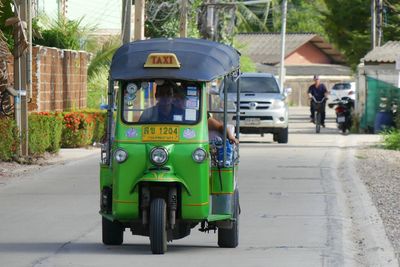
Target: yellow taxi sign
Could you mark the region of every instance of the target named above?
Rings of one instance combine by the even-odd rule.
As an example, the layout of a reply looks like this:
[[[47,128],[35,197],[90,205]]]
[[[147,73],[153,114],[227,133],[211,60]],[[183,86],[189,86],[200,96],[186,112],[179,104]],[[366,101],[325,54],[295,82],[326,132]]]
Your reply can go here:
[[[175,54],[171,53],[152,53],[148,55],[147,60],[144,66],[146,68],[180,68],[180,63],[177,58]]]

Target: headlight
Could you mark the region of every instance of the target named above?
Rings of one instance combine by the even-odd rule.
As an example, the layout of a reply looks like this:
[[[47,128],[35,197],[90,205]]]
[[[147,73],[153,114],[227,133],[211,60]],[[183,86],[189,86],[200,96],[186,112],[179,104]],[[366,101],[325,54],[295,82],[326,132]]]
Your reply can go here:
[[[124,162],[127,159],[128,155],[126,151],[122,149],[117,149],[114,153],[114,157],[117,162],[120,163]]]
[[[192,157],[195,162],[200,163],[202,162],[206,159],[207,155],[207,154],[205,150],[201,148],[198,148],[193,152]]]
[[[285,105],[284,101],[279,100],[275,100],[273,104],[273,108],[280,109],[278,108],[283,108]]]
[[[168,153],[166,149],[162,147],[156,147],[152,149],[150,153],[150,159],[153,164],[158,165],[162,165],[166,163],[168,159]]]

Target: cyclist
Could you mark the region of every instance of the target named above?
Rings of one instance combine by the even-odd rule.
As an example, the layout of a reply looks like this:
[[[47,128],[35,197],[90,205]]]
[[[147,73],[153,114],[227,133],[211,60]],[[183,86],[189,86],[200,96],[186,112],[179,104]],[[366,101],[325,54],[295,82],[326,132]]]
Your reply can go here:
[[[320,79],[318,75],[314,75],[313,79],[315,83],[311,85],[308,90],[308,95],[311,101],[310,104],[310,116],[311,120],[309,120],[313,123],[315,123],[314,119],[315,111],[314,102],[312,98],[313,97],[314,97],[316,101],[320,101],[324,99],[325,96],[325,98],[324,102],[320,105],[322,106],[321,113],[321,126],[325,128],[325,109],[328,92],[325,85],[324,84],[320,82]]]

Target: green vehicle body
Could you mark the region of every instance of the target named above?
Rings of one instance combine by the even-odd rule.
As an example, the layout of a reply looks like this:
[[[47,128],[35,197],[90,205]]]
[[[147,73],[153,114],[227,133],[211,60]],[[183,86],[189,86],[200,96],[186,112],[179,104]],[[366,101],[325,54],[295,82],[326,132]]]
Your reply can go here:
[[[100,212],[103,218],[103,243],[110,245],[118,245],[122,243],[122,239],[114,236],[121,236],[124,229],[131,229],[133,234],[150,236],[153,254],[163,254],[166,249],[165,240],[159,244],[151,239],[155,235],[150,228],[152,223],[151,213],[152,201],[157,198],[165,200],[166,206],[166,232],[168,241],[181,238],[187,236],[192,228],[201,223],[200,230],[205,231],[212,229],[227,229],[228,233],[238,218],[238,195],[237,182],[238,160],[229,166],[216,166],[212,164],[211,149],[207,120],[209,97],[207,90],[207,81],[193,81],[199,87],[199,118],[194,124],[131,123],[125,122],[120,105],[113,109],[109,108],[108,134],[109,138],[108,142],[109,146],[103,149],[100,167],[100,191],[101,195]],[[167,151],[168,159],[162,166],[155,166],[149,156],[152,149],[161,147]],[[178,138],[173,140],[148,140],[147,135],[149,131],[174,131]],[[124,80],[120,78],[115,95],[109,97],[109,103],[113,99],[122,106]],[[218,244],[222,247],[236,247],[238,236],[234,236],[234,241],[221,230],[223,240]],[[192,155],[197,148],[203,149],[207,154],[205,160],[199,163],[194,160]],[[129,156],[122,162],[118,162],[114,154],[119,150],[123,150]],[[110,81],[109,96],[113,90],[114,86]],[[189,137],[184,134],[188,132],[195,133]],[[157,132],[151,136],[157,139]],[[135,133],[130,135],[126,133]]]

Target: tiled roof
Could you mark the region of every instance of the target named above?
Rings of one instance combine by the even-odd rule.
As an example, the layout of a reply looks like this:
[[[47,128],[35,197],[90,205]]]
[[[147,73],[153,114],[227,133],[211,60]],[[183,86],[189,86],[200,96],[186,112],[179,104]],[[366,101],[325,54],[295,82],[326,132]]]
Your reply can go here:
[[[235,40],[241,44],[245,45],[244,50],[245,50],[244,54],[248,55],[252,60],[258,63],[276,65],[280,60],[281,37],[279,33],[246,33],[236,35]],[[286,35],[285,56],[289,55],[306,43],[310,42],[321,50],[333,60],[333,63],[339,64],[345,62],[344,56],[331,45],[325,41],[322,37],[312,33],[290,33]]]
[[[371,51],[367,53],[365,57],[361,61],[368,62],[376,62],[389,63],[393,63],[397,60],[396,59],[400,54],[400,41],[389,41],[380,47],[377,47]]]

